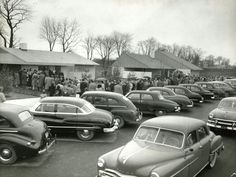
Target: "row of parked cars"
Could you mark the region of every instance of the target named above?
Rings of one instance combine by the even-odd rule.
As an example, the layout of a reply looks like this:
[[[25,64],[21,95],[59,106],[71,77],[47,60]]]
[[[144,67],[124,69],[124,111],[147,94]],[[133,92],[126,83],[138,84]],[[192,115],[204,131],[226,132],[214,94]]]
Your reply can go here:
[[[51,133],[55,131],[65,131],[74,132],[77,137],[84,141],[92,140],[96,133],[112,133],[126,124],[133,123],[140,123],[143,113],[153,114],[157,116],[170,112],[178,112],[192,107],[207,100],[228,96],[223,89],[215,89],[220,90],[225,94],[220,95],[198,86],[202,84],[214,86],[214,83],[205,83],[187,84],[178,86],[152,87],[145,91],[131,91],[125,96],[117,93],[97,91],[85,92],[80,98],[72,97],[58,97],[34,98],[8,101],[5,103],[0,104],[0,162],[4,164],[10,164],[15,162],[19,158],[43,153],[56,142]],[[216,111],[210,112],[209,117],[208,124],[200,120],[175,116],[165,116],[148,120],[140,125],[132,141],[120,148],[99,158],[98,163],[98,177],[111,176],[149,176],[153,177],[166,176],[171,176],[174,170],[182,176],[190,176],[187,174],[196,174],[207,165],[213,167],[217,157],[224,148],[222,138],[210,131],[208,127],[225,128],[229,129],[228,125],[235,131],[236,120],[230,120],[227,124],[217,115],[217,111],[222,111],[221,107],[228,106],[224,115],[226,117],[232,109],[235,110],[236,98],[224,98],[220,103]],[[196,167],[189,169],[191,162],[195,160],[198,155],[204,153],[204,154]],[[188,165],[189,162],[189,167],[187,171],[177,171]],[[140,161],[145,157],[147,157],[142,164],[135,164]],[[158,159],[153,158],[153,153],[157,153]],[[204,146],[203,151],[199,146]],[[164,169],[172,169],[171,172]],[[186,161],[181,160],[184,156]],[[158,151],[163,152],[158,155]],[[140,155],[141,150],[144,153]],[[157,164],[163,164],[158,167]],[[149,168],[141,168],[144,166]],[[172,156],[175,156],[174,161]]]

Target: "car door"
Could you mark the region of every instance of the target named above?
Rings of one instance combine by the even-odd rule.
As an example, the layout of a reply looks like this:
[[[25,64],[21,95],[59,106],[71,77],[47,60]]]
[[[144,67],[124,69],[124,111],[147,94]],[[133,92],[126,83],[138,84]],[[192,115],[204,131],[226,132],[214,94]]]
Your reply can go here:
[[[141,94],[139,93],[129,93],[131,94],[127,95],[127,98],[131,100],[136,107],[139,108],[140,112],[142,107],[140,100]]]
[[[94,105],[95,107],[100,109],[107,110],[109,111],[107,98],[103,96],[94,96]]]
[[[187,96],[185,92],[182,88],[175,88],[174,91],[176,94],[183,95]]]
[[[120,111],[125,109],[126,107],[123,103],[118,100],[114,98],[109,98],[107,99],[108,105],[108,110],[111,112],[120,112]]]
[[[188,163],[188,177],[192,177],[196,174],[198,173],[201,168],[202,164],[201,163],[201,145],[199,141],[198,140],[197,134],[196,130],[194,130],[187,135],[185,145],[185,158]]]
[[[141,97],[140,104],[141,106],[140,110],[144,112],[149,112],[153,113],[153,112],[158,106],[158,100],[153,101],[155,100],[154,99],[152,95],[153,94],[143,93],[142,92]]]
[[[55,124],[56,122],[59,127],[60,125],[60,128],[69,128],[77,126],[79,122],[78,115],[78,113],[81,113],[81,109],[76,106],[68,104],[56,104],[56,113]]]
[[[203,167],[204,164],[204,166],[208,164],[209,156],[210,152],[211,144],[209,133],[209,132],[205,126],[201,126],[203,127],[200,127],[197,131],[198,138],[200,143],[201,152],[201,156],[200,160]]]
[[[56,111],[56,108],[54,103],[40,103],[35,109],[31,111],[33,113],[34,117],[43,121],[49,126],[57,124],[56,113],[55,115]]]
[[[14,125],[5,118],[1,116],[0,117],[0,137],[1,135],[1,134],[8,133],[16,133],[17,131],[17,130]]]

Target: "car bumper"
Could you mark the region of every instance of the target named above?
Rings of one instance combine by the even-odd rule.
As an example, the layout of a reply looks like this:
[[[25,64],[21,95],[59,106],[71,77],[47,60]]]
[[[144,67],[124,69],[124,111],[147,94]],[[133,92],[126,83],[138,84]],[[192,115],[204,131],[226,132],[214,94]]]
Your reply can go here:
[[[137,122],[141,121],[143,117],[143,113],[141,112],[139,112],[137,117],[135,121]]]
[[[175,108],[175,112],[180,112],[181,110],[182,109],[178,106],[179,107]]]
[[[109,128],[103,128],[103,132],[106,133],[111,133],[115,132],[118,128],[118,122],[115,122],[113,127]]]
[[[236,126],[232,126],[222,125],[218,125],[214,123],[208,122],[207,121],[207,126],[210,127],[219,129],[230,130],[234,130],[235,131],[236,130]]]
[[[49,142],[48,141],[45,147],[45,148],[42,149],[38,151],[38,154],[42,154],[45,153],[55,145],[56,141],[55,137],[54,139],[50,139]]]

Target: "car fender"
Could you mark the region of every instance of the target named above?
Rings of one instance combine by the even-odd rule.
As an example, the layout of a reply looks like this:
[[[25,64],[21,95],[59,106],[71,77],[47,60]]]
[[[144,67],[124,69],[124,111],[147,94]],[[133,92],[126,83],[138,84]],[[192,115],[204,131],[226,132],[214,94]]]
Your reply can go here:
[[[150,176],[152,172],[153,172],[157,173],[159,176],[164,177],[173,177],[171,176],[180,177],[188,177],[188,167],[190,163],[188,162],[186,158],[182,157],[177,159],[176,159],[166,162],[163,163],[156,166],[150,173]]]
[[[211,139],[211,152],[209,153],[214,154],[212,153],[216,152],[220,153],[224,148],[222,137],[219,135],[215,136]]]

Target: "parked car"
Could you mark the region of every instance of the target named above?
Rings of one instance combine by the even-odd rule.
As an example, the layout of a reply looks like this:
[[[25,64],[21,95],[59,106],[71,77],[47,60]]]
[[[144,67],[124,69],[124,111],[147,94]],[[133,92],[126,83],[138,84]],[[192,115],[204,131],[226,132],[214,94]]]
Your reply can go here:
[[[202,103],[204,102],[204,98],[200,95],[201,94],[195,93],[184,87],[180,86],[172,85],[167,85],[169,86],[164,86],[172,90],[177,94],[186,96],[191,100],[196,103]]]
[[[208,118],[207,125],[210,127],[220,129],[236,130],[236,97],[229,97],[222,99],[218,105],[218,107],[213,110],[209,113]]]
[[[119,128],[123,127],[125,123],[134,123],[139,122],[142,118],[142,114],[130,100],[126,97],[118,93],[103,91],[87,91],[80,97],[88,101],[92,104],[97,108],[102,109],[109,111],[114,115],[114,119],[116,119],[119,124]]]
[[[19,158],[32,156],[33,155],[41,154],[45,152],[52,147],[55,142],[54,138],[51,136],[50,132],[45,123],[41,121],[33,119],[33,117],[29,111],[27,107],[12,104],[2,103],[0,105],[0,163],[5,164],[12,164],[16,162]]]
[[[207,90],[196,84],[180,84],[180,86],[186,87],[188,89],[193,92],[200,94],[204,99],[205,100],[214,100],[215,98],[215,97],[214,93],[211,92]]]
[[[90,103],[83,99],[78,98],[74,97],[47,97],[39,100],[38,98],[32,99],[11,100],[7,102],[18,104],[28,104],[37,101],[34,106],[31,106],[30,110],[34,117],[43,121],[55,132],[55,130],[61,132],[70,131],[74,131],[79,139],[86,141],[91,140],[94,136],[96,132],[113,133],[118,127],[118,123],[114,120],[113,115],[109,112],[101,109],[97,109]]]
[[[182,110],[190,108],[192,108],[194,104],[193,103],[187,96],[182,95],[178,95],[172,90],[168,88],[162,87],[151,87],[146,90],[148,91],[159,91],[164,98],[175,102],[180,105],[181,109]]]
[[[225,97],[231,96],[235,94],[235,90],[229,85],[225,83],[222,81],[212,81],[208,83],[212,83],[215,87],[223,89],[225,92]]]
[[[223,89],[215,87],[214,84],[207,82],[197,82],[194,84],[198,85],[203,88],[211,92],[213,92],[216,97],[217,98],[221,98],[225,97],[225,91]]]
[[[235,79],[231,78],[233,79],[225,79],[224,82],[228,84],[230,84],[230,85],[236,92],[236,79],[234,78]]]
[[[224,148],[223,142],[221,136],[217,136],[212,132],[209,129],[204,121],[197,119],[187,117],[173,116],[162,116],[160,117],[151,119],[142,123],[136,132],[132,140],[125,145],[103,155],[99,157],[97,164],[98,172],[97,177],[102,177],[106,176],[111,177],[115,176],[146,177],[168,177],[173,176],[186,177],[195,176],[208,165],[209,167],[213,168],[216,163],[217,157]]]
[[[160,93],[161,92],[155,91],[155,92],[138,90],[136,91],[132,91],[128,93],[127,93],[126,97],[130,99],[138,109],[144,113],[153,114],[157,116],[160,115],[170,112],[179,112],[181,109],[179,105],[177,103],[170,100],[165,99]]]

